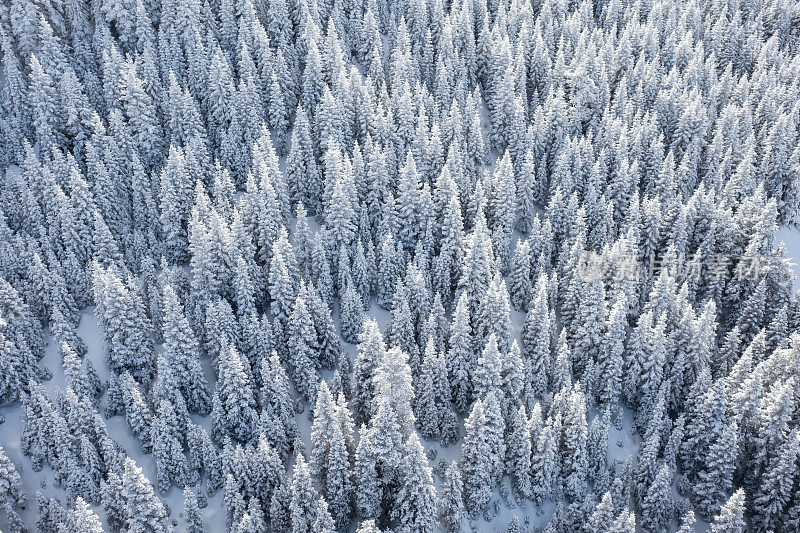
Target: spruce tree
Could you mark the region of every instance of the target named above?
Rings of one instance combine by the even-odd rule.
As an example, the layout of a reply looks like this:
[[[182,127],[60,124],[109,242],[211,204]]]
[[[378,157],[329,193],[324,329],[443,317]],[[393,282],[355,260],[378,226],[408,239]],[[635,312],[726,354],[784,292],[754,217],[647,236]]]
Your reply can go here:
[[[473,405],[471,412],[465,423],[465,435],[462,448],[461,470],[464,476],[464,497],[467,509],[473,512],[479,511],[487,504],[491,497],[491,448],[486,433],[486,427],[487,423],[482,399],[478,399]]]
[[[744,519],[745,505],[745,494],[743,489],[739,489],[733,494],[721,508],[719,513],[714,519],[709,530],[713,533],[742,533],[746,528],[746,524]]]
[[[183,515],[187,525],[187,531],[190,533],[202,533],[206,530],[203,525],[203,517],[199,508],[197,498],[193,491],[188,486],[184,488],[184,510]]]
[[[319,496],[316,490],[313,486],[306,462],[302,455],[298,453],[296,460],[291,484],[289,509],[290,507],[291,529],[294,533],[312,531],[313,525],[317,519],[319,510],[318,505]]]
[[[256,429],[258,418],[252,382],[245,368],[243,360],[233,345],[223,346],[220,356],[218,377],[213,398],[213,405],[211,413],[213,434],[216,441],[221,442],[227,435],[241,441],[249,441],[253,436]]]
[[[167,285],[164,289],[164,356],[170,364],[179,389],[183,395],[189,409],[194,412],[203,413],[209,413],[211,403],[208,392],[206,380],[203,374],[199,359],[199,345],[183,312],[183,308],[171,286]]]
[[[315,395],[318,379],[316,368],[319,362],[317,337],[311,315],[303,298],[300,294],[295,301],[295,305],[288,323],[288,338],[290,375],[296,388],[303,398],[309,400]]]
[[[131,458],[125,460],[125,467],[122,479],[122,492],[125,502],[125,528],[132,531],[170,532],[172,528],[169,522],[166,510],[161,502],[155,495],[152,486],[140,469]]]
[[[363,321],[363,301],[361,295],[357,292],[353,283],[348,283],[341,300],[341,324],[342,338],[347,342],[352,343],[356,343],[361,332],[361,328]]]
[[[448,532],[456,532],[460,531],[464,518],[464,502],[462,494],[463,488],[460,471],[457,463],[454,461],[449,464],[445,472],[444,478],[444,482],[441,489],[440,508],[441,523]]]

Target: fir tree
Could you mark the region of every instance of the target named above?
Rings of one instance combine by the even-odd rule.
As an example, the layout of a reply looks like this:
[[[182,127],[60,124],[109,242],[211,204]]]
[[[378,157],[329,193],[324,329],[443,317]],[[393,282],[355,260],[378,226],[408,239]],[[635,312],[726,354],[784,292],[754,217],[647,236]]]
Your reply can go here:
[[[164,355],[171,367],[179,388],[185,399],[188,407],[191,411],[202,413],[208,413],[210,408],[210,402],[206,381],[201,369],[199,359],[199,346],[187,320],[184,315],[182,307],[173,289],[169,285],[164,288]]]
[[[147,479],[143,474],[141,468],[137,467],[133,460],[129,458],[125,462],[125,469],[122,478],[122,492],[125,502],[125,528],[132,531],[172,532],[165,507],[155,495],[152,487]]]
[[[199,508],[197,498],[193,491],[188,486],[184,488],[184,510],[183,515],[187,525],[187,530],[191,533],[202,533],[206,530],[203,525],[203,517]]]
[[[298,454],[296,458],[296,462],[291,484],[291,497],[289,505],[291,520],[291,530],[296,533],[311,531],[314,523],[317,519],[319,510],[318,505],[319,496],[313,485],[306,463],[302,455]]]
[[[346,342],[355,343],[360,335],[363,318],[363,301],[361,295],[357,292],[353,283],[348,283],[341,300],[341,323],[342,337]]]
[[[213,398],[213,405],[211,413],[214,438],[218,441],[222,441],[227,434],[241,441],[247,441],[252,438],[256,429],[258,418],[252,383],[241,357],[234,346],[230,345],[222,348],[219,364],[219,373]]]
[[[313,397],[316,391],[318,379],[316,367],[319,363],[317,337],[309,310],[307,308],[305,301],[300,294],[296,300],[288,325],[289,335],[289,361],[293,383],[301,396],[308,400]]]
[[[738,489],[721,508],[719,513],[714,519],[709,530],[713,533],[742,533],[746,528],[746,524],[744,520],[745,502],[745,494],[743,489]]]
[[[479,398],[473,405],[471,412],[465,423],[465,435],[462,447],[462,455],[461,470],[464,475],[464,496],[467,508],[473,512],[479,511],[491,499],[491,448],[486,433],[486,427],[487,423],[483,403]]]

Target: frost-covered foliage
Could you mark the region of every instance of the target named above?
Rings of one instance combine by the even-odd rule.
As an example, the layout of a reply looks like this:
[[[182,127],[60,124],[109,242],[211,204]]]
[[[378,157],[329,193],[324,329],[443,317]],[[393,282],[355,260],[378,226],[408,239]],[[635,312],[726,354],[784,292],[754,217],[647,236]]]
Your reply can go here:
[[[9,417],[0,433],[0,530],[56,533],[201,531],[224,527],[233,532],[433,531],[488,530],[567,532],[691,531],[697,520],[714,532],[800,531],[800,295],[793,292],[792,266],[772,242],[779,226],[800,227],[800,14],[796,2],[479,0],[208,0],[11,0],[0,7],[0,413]],[[42,491],[26,495],[36,471]]]

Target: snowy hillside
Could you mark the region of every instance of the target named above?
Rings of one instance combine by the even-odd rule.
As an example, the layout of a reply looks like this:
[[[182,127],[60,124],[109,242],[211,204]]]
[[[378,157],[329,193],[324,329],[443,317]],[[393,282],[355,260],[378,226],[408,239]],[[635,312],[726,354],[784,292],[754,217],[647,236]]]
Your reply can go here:
[[[3,533],[334,532],[724,533],[800,531],[800,82],[800,11],[793,1],[538,0],[10,0],[0,5],[0,526]]]

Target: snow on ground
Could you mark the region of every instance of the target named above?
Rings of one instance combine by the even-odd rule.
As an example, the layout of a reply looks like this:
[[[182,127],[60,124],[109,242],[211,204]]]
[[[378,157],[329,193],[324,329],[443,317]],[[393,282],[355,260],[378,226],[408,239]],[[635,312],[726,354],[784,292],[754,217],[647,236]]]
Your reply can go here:
[[[39,472],[33,472],[30,459],[21,453],[20,446],[24,409],[20,401],[11,406],[2,408],[0,414],[6,418],[6,422],[0,426],[0,440],[7,454],[19,471],[28,500],[26,509],[20,514],[27,526],[34,532],[37,515],[36,496],[37,490],[49,497],[53,497],[66,505],[65,491],[53,484],[53,473],[47,465]],[[124,416],[116,416],[104,421],[110,434],[143,471],[155,488],[157,487],[155,468],[152,455],[142,453],[140,445],[128,429]],[[92,362],[102,381],[107,382],[109,372],[106,364],[99,326],[93,307],[83,310],[78,331],[79,336],[87,343],[87,358]],[[61,363],[60,349],[51,339],[41,363],[53,372],[53,378],[43,384],[52,402],[55,398],[56,390],[65,386],[65,378]],[[226,531],[224,510],[222,500],[223,492],[219,491],[213,498],[209,498],[209,504],[203,511],[208,532]],[[176,533],[186,530],[180,515],[183,509],[183,490],[173,486],[166,495],[156,493],[171,511],[171,518],[177,521]],[[210,429],[210,416],[199,417],[192,415],[193,421]],[[105,512],[100,504],[92,506],[101,519],[106,530]],[[6,527],[4,515],[0,513],[0,532]]]
[[[52,473],[46,465],[41,472],[33,472],[29,458],[23,456],[19,449],[23,411],[21,403],[0,410],[6,421],[0,428],[0,439],[7,453],[19,470],[29,502],[22,514],[24,522],[33,530],[37,514],[35,496],[37,490],[66,504],[63,490],[52,483]],[[497,515],[489,522],[481,515],[469,522],[481,531],[504,531],[513,516],[517,515],[524,530],[532,530],[547,523],[555,507],[555,502],[546,502],[540,509],[528,501],[516,501],[512,494],[506,501],[496,488],[490,507],[497,501],[499,506]],[[111,435],[140,466],[155,488],[157,484],[152,454],[143,454],[139,443],[130,432],[123,416],[115,416],[105,422]],[[101,334],[93,308],[83,310],[78,333],[88,345],[88,356],[103,381],[107,381],[109,373],[105,360]],[[626,411],[622,430],[610,427],[608,456],[611,463],[624,461],[628,456],[635,456],[639,447],[639,437],[631,432],[631,414]],[[430,463],[438,489],[443,480],[439,475],[451,461],[457,461],[461,454],[461,441],[444,448],[438,442],[422,440],[425,450],[435,457]],[[51,341],[41,362],[53,372],[53,378],[44,384],[50,398],[54,399],[57,388],[64,387],[65,380],[58,347]],[[202,510],[207,531],[214,533],[226,530],[223,496],[224,489],[208,499],[208,506]],[[183,494],[181,489],[173,486],[165,495],[156,493],[169,508],[178,533],[186,530],[182,519]],[[781,227],[775,238],[775,245],[785,241],[786,255],[796,263],[800,262],[800,231]],[[311,421],[309,417],[309,405],[305,411],[296,415],[300,436],[308,449],[310,445]],[[377,306],[374,301],[365,315],[376,319],[383,332],[391,322],[389,312]],[[513,310],[514,337],[519,341],[525,314]],[[208,358],[203,358],[205,374],[212,391],[216,381]],[[357,346],[342,341],[342,353],[354,361]],[[481,110],[484,135],[488,140],[489,110],[483,105]],[[210,432],[210,416],[192,416],[193,421],[203,426]],[[484,166],[485,171],[493,172],[497,154],[492,153],[488,164]],[[309,217],[309,225],[312,232],[317,231],[321,225],[313,217]],[[334,305],[332,313],[337,329],[340,325],[338,305]],[[100,504],[94,508],[105,524],[105,514]],[[322,371],[322,377],[327,380],[331,379],[332,371]],[[293,465],[291,459],[286,474],[291,477]],[[6,526],[0,515],[0,532]],[[283,168],[286,157],[280,157],[279,163]],[[800,281],[795,278],[795,289],[800,288]],[[510,489],[510,481],[506,479],[502,482]],[[463,435],[463,415],[459,419]],[[589,412],[590,422],[595,413]],[[205,483],[199,490],[205,490]]]
[[[7,453],[19,470],[29,502],[22,514],[23,521],[34,531],[37,514],[35,497],[37,490],[66,504],[64,491],[52,483],[53,473],[46,465],[40,473],[32,471],[30,459],[19,452],[24,409],[19,402],[0,411],[7,421],[0,426],[0,439]],[[504,531],[513,516],[518,515],[521,524],[528,523],[531,527],[545,524],[555,507],[553,503],[546,503],[540,510],[530,502],[516,502],[512,496],[507,503],[496,489],[493,501],[499,502],[499,513],[490,522],[479,516],[474,522],[480,531]],[[140,445],[128,429],[124,416],[116,416],[105,420],[110,434],[140,466],[155,488],[157,484],[152,454],[143,454]],[[87,356],[104,382],[109,378],[100,331],[93,307],[82,311],[78,333],[88,346]],[[422,440],[425,450],[436,454],[431,462],[437,487],[444,481],[439,475],[451,461],[457,461],[461,454],[461,441],[444,448],[438,442]],[[621,432],[612,428],[609,438],[609,457],[610,461],[621,460],[638,449],[638,437],[631,435],[629,419]],[[51,339],[41,363],[52,371],[54,377],[43,384],[49,396],[54,401],[57,390],[66,384],[58,347]],[[226,531],[223,490],[208,499],[208,506],[202,510],[207,532]],[[182,517],[183,494],[180,488],[174,486],[164,495],[156,493],[170,509],[178,533],[186,530]],[[296,417],[301,437],[306,446],[310,446],[311,422],[307,408]],[[373,303],[366,315],[376,319],[382,331],[386,329],[390,320],[390,313]],[[525,314],[512,310],[515,334],[518,340]],[[354,361],[357,349],[356,345],[342,342],[342,353]],[[192,415],[192,419],[210,431],[210,416]],[[213,389],[215,380],[209,364],[205,364],[209,386]],[[105,523],[105,513],[101,505],[94,505],[94,509]],[[334,307],[333,315],[338,328],[339,324],[338,307]],[[329,380],[333,372],[323,371],[322,378]],[[290,461],[286,474],[291,476],[292,466]],[[6,526],[0,517],[0,532]],[[506,486],[510,488],[510,482],[505,479]],[[459,418],[463,429],[463,417]]]
[[[19,449],[23,414],[23,406],[19,403],[0,410],[6,421],[0,428],[0,438],[9,456],[19,470],[29,502],[22,515],[24,521],[33,531],[37,514],[35,499],[37,490],[66,504],[64,491],[52,483],[53,474],[47,466],[40,472],[33,472],[29,458],[23,456]],[[481,514],[472,523],[481,531],[504,531],[513,516],[517,515],[524,529],[543,526],[552,514],[556,504],[547,501],[540,509],[528,501],[516,501],[512,495],[506,500],[496,488],[491,506],[498,502],[498,514],[489,522]],[[92,362],[102,381],[107,382],[109,375],[101,333],[93,306],[83,310],[78,333],[88,346],[87,358]],[[152,454],[143,454],[140,445],[128,429],[124,416],[117,416],[105,420],[110,434],[140,466],[155,488],[157,484]],[[612,428],[609,437],[609,461],[621,461],[637,452],[640,438],[630,433],[630,413],[626,413],[626,420],[621,431]],[[461,453],[461,441],[444,448],[438,442],[422,440],[425,450],[436,457],[430,462],[437,488],[444,482],[440,475],[450,462],[459,460]],[[44,384],[50,398],[54,401],[57,390],[64,387],[65,379],[58,346],[51,340],[41,364],[46,366],[53,372],[53,378]],[[226,531],[223,490],[208,499],[208,506],[202,510],[207,532]],[[186,531],[182,517],[183,494],[180,488],[174,486],[164,495],[156,493],[171,510],[171,518],[176,525],[176,532]],[[308,449],[310,445],[311,421],[309,417],[309,405],[304,412],[296,415],[300,436]],[[365,315],[376,319],[383,332],[390,323],[390,313],[376,305],[374,301]],[[511,310],[515,337],[519,341],[525,313]],[[204,368],[209,385],[212,391],[216,380],[208,358],[203,358]],[[342,342],[342,353],[354,361],[357,349],[356,345]],[[203,426],[210,432],[211,417],[192,415],[193,421]],[[338,305],[334,305],[332,313],[337,329],[340,325]],[[105,513],[101,505],[95,505],[94,509],[105,523]],[[318,229],[319,223],[310,216],[309,224],[313,232]],[[328,381],[332,375],[332,371],[322,371],[322,377]],[[291,476],[293,465],[290,459],[286,475]],[[510,490],[510,480],[504,480],[505,487]],[[800,250],[800,237],[794,241]],[[6,526],[0,518],[0,531]],[[459,419],[463,434],[463,415]],[[205,484],[199,490],[205,490]]]

